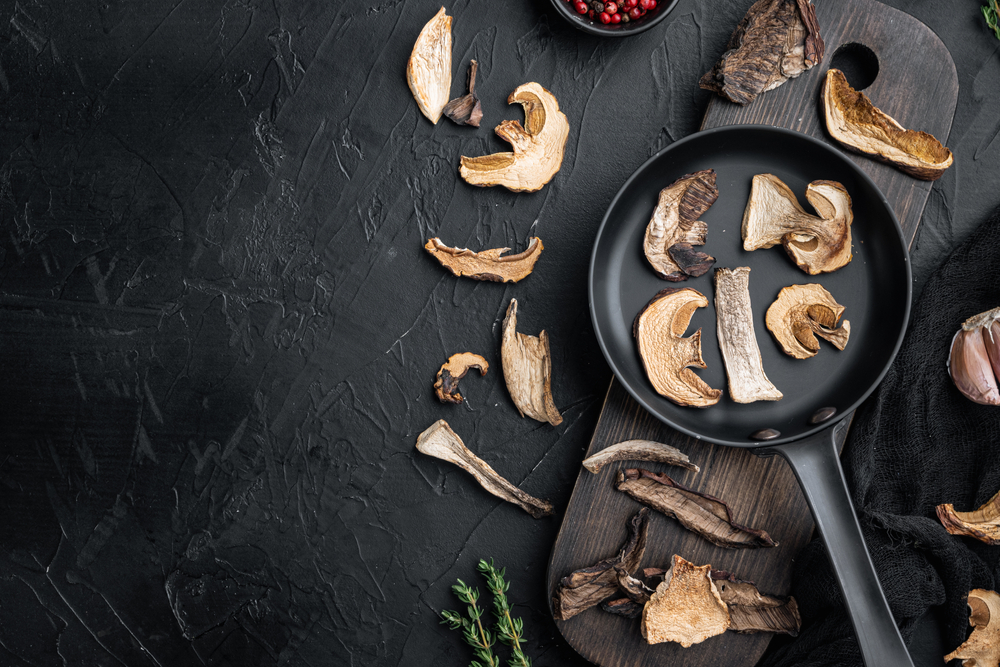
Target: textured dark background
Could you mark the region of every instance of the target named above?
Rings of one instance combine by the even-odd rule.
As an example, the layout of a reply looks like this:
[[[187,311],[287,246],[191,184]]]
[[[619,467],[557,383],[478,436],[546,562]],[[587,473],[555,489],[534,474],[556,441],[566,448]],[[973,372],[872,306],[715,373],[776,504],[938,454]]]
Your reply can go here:
[[[448,588],[458,578],[475,581],[474,564],[484,556],[507,566],[515,612],[526,620],[527,650],[537,666],[582,664],[549,620],[543,578],[560,517],[537,520],[481,491],[464,472],[414,452],[415,436],[437,418],[446,418],[471,448],[524,490],[565,507],[610,377],[590,326],[585,280],[591,244],[603,211],[628,174],[654,152],[697,129],[709,96],[696,85],[751,2],[680,2],[670,18],[649,32],[623,40],[598,40],[571,29],[546,3],[467,0],[447,5],[454,18],[453,94],[460,94],[469,57],[478,59],[483,127],[433,126],[419,113],[405,84],[405,64],[418,31],[440,5],[429,0],[358,2],[231,0],[0,2],[0,434],[0,665],[462,665],[470,656],[458,636],[437,624],[436,612],[457,605]],[[984,28],[976,0],[895,2],[938,32],[955,58],[962,92],[949,144],[957,163],[934,187],[913,254],[917,286],[999,201],[1000,43]],[[534,80],[553,90],[572,127],[562,171],[539,194],[472,188],[457,178],[458,157],[505,149],[491,130],[502,119],[522,116],[504,100],[518,84]],[[556,428],[518,417],[499,373],[499,324],[511,296],[520,300],[519,330],[552,337],[555,400],[566,421]],[[546,248],[533,276],[513,286],[454,279],[420,247],[433,234],[454,246],[523,248],[530,235],[542,236]],[[442,406],[431,394],[434,373],[449,354],[468,350],[484,355],[493,367],[487,376],[463,381],[466,406]]]

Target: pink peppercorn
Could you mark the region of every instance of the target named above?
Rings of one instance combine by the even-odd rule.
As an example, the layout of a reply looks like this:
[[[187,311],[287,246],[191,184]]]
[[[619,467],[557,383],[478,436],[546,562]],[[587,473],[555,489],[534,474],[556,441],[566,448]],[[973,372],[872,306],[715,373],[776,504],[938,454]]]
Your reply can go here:
[[[578,0],[574,6],[575,10],[580,14],[586,14],[589,8],[587,4],[581,0]]]
[[[628,13],[629,17],[633,20],[639,19],[643,14],[642,10],[638,7],[633,7]]]
[[[610,16],[607,12],[601,12],[598,16],[599,19],[602,24],[607,24],[611,21]]]
[[[604,11],[611,15],[617,13],[618,9],[617,5],[613,2],[609,2],[605,4]]]
[[[618,24],[622,21],[622,17],[621,14],[616,13],[611,15],[611,22],[614,24]]]

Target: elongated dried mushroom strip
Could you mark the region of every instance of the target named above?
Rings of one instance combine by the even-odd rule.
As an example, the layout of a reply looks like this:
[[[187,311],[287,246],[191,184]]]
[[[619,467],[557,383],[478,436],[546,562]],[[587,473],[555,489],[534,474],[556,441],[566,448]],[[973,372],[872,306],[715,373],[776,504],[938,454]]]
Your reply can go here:
[[[936,510],[938,518],[948,533],[955,535],[963,535],[971,537],[988,544],[995,545],[1000,544],[1000,491],[978,509],[968,512],[956,512],[952,504],[942,504],[937,506]]]
[[[449,98],[451,83],[451,62],[452,52],[451,17],[446,14],[446,9],[442,6],[437,13],[422,29],[415,43],[407,64],[407,82],[421,112],[436,125]]]
[[[596,474],[606,464],[614,461],[629,460],[636,460],[663,463],[680,467],[697,472],[701,471],[698,466],[690,462],[688,456],[676,448],[666,444],[648,440],[637,439],[617,443],[589,457],[583,461],[583,466],[589,471]]]
[[[712,168],[682,176],[659,193],[657,205],[647,226],[644,238],[644,254],[658,276],[666,280],[675,282],[685,280],[689,275],[698,276],[706,272],[714,259],[703,253],[693,251],[691,246],[705,244],[708,225],[699,219],[717,199],[716,175]]]
[[[438,399],[442,402],[462,404],[464,399],[458,391],[458,382],[471,370],[478,370],[481,376],[485,375],[489,368],[488,362],[481,356],[473,353],[465,352],[450,356],[447,362],[439,369],[434,387]]]
[[[648,508],[643,508],[631,518],[628,524],[629,536],[616,555],[598,562],[592,566],[578,570],[562,578],[552,600],[555,620],[567,620],[587,609],[616,594],[619,590],[618,576],[614,566],[618,566],[629,574],[637,569],[645,551],[648,530],[649,512]]]
[[[722,599],[727,605],[730,615],[731,623],[729,630],[742,633],[772,632],[796,636],[801,626],[801,620],[795,599],[791,597],[784,598],[762,594],[752,582],[742,581],[726,571],[712,570],[711,577]]]
[[[495,470],[466,447],[459,436],[452,430],[445,420],[438,420],[418,436],[416,447],[421,453],[455,464],[470,473],[486,491],[504,500],[517,505],[537,519],[553,513],[553,505],[547,501],[538,499],[524,492],[499,475]]]
[[[649,644],[676,642],[687,648],[710,637],[721,634],[730,626],[730,617],[727,605],[723,602],[710,577],[711,565],[697,566],[674,554],[671,568],[642,611],[641,633]]]
[[[617,478],[617,489],[626,493],[638,501],[680,522],[684,527],[721,547],[734,548],[774,547],[778,545],[766,531],[734,523],[728,504],[718,498],[692,490],[679,484],[667,475],[639,468],[619,471]]]
[[[476,280],[498,282],[517,282],[530,275],[543,249],[543,245],[540,238],[532,236],[527,247],[523,252],[513,255],[503,255],[511,248],[496,248],[477,252],[464,248],[448,247],[436,237],[428,240],[424,248],[455,276],[468,277]]]
[[[640,617],[645,606],[629,598],[625,597],[612,600],[607,600],[600,603],[600,608],[609,613],[631,619],[635,619]]]
[[[735,269],[717,269],[715,274],[717,326],[717,335],[727,373],[730,396],[738,403],[749,403],[761,400],[778,401],[784,396],[769,380],[763,370],[762,360],[755,333],[749,291],[749,267],[739,267]]]
[[[961,658],[963,667],[991,667],[1000,664],[1000,596],[995,591],[982,589],[973,589],[968,594],[969,624],[974,628],[967,640],[951,653],[943,657],[946,663]]]
[[[539,421],[557,425],[564,420],[555,405],[551,393],[551,358],[547,333],[543,330],[538,337],[516,332],[517,318],[517,299],[511,299],[503,324],[501,355],[505,382],[512,399],[522,417],[526,415]]]
[[[846,320],[838,327],[837,323],[845,310],[824,287],[818,284],[790,285],[782,289],[774,303],[768,308],[765,318],[766,325],[778,341],[785,353],[797,359],[805,359],[814,356],[820,347],[817,336],[823,338],[841,350],[845,349],[850,333],[850,322]]]

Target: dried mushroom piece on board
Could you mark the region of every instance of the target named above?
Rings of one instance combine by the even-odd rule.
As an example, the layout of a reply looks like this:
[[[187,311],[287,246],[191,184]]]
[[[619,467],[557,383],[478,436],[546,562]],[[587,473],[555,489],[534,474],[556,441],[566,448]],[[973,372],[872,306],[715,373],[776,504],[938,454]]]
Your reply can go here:
[[[709,305],[706,296],[691,288],[666,288],[653,297],[636,318],[633,325],[633,334],[636,339],[644,369],[657,392],[681,406],[704,407],[716,404],[722,394],[721,390],[712,388],[688,367],[707,368],[701,353],[701,329],[688,338],[683,336],[696,309]]]
[[[791,597],[784,598],[762,594],[752,582],[740,580],[729,572],[718,570],[711,570],[711,577],[722,599],[727,605],[730,615],[731,623],[728,629],[740,633],[772,632],[797,636],[801,625],[801,620],[795,599]]]
[[[600,608],[604,611],[616,615],[631,619],[639,618],[645,605],[625,597],[612,600],[607,600],[600,603]]]
[[[687,648],[710,637],[721,634],[730,626],[730,617],[727,605],[723,602],[710,577],[711,565],[697,566],[677,555],[673,555],[672,566],[644,608],[642,615],[641,632],[649,644],[676,642]]]
[[[523,128],[518,121],[503,120],[495,129],[497,135],[512,145],[512,152],[503,152],[477,157],[461,157],[460,176],[471,185],[482,186],[492,186],[501,185],[515,192],[533,192],[541,189],[560,169],[570,126],[566,117],[559,109],[558,102],[553,94],[537,83],[531,82],[519,86],[508,98],[508,104],[519,103],[523,106],[525,114],[525,124]]]
[[[955,535],[963,535],[971,537],[988,544],[995,545],[1000,544],[1000,491],[976,510],[968,512],[956,512],[952,504],[941,504],[936,507],[937,516],[948,533]]]
[[[435,237],[428,240],[424,248],[454,275],[484,281],[515,283],[530,275],[544,247],[539,237],[531,237],[528,246],[523,252],[513,255],[503,255],[511,248],[496,248],[477,252],[464,248],[449,247],[441,242],[439,238]]]
[[[483,114],[479,98],[475,94],[475,80],[478,66],[477,61],[473,59],[470,63],[468,77],[468,93],[462,97],[456,98],[448,102],[443,109],[444,115],[457,124],[465,124],[478,128]]]
[[[600,561],[594,565],[576,571],[562,578],[552,599],[553,612],[555,620],[567,620],[587,609],[616,594],[619,589],[616,566],[628,573],[634,572],[638,568],[645,551],[649,519],[649,508],[643,508],[631,518],[628,524],[628,537],[616,556]]]
[[[717,269],[715,275],[715,304],[717,315],[717,336],[728,378],[729,391],[732,399],[739,403],[749,403],[761,400],[779,400],[784,396],[769,380],[763,370],[762,360],[755,333],[749,291],[749,267]]]
[[[415,43],[407,64],[407,82],[421,112],[436,125],[440,118],[450,95],[452,46],[451,23],[453,18],[445,14],[446,9],[442,6],[437,13],[422,29]]]
[[[814,6],[807,0],[759,0],[752,5],[731,36],[725,52],[713,68],[700,79],[699,87],[712,91],[737,104],[746,105],[762,92],[771,90],[818,64],[823,58],[825,46],[820,34]]]
[[[470,473],[486,491],[506,501],[517,505],[537,519],[553,513],[553,506],[548,501],[537,499],[514,486],[468,449],[457,434],[452,430],[445,420],[438,420],[418,436],[416,447],[421,453],[455,464]]]
[[[589,472],[596,473],[609,462],[624,460],[634,460],[658,462],[681,467],[698,473],[701,469],[691,462],[688,456],[676,448],[666,444],[648,440],[636,439],[618,443],[606,448],[584,460],[583,465]]]
[[[963,667],[994,667],[1000,664],[1000,595],[991,590],[975,589],[970,591],[968,598],[968,604],[970,612],[969,623],[974,629],[968,639],[954,651],[943,658],[946,663],[957,658],[963,660]]]
[[[829,69],[826,74],[821,95],[826,128],[835,140],[853,150],[890,164],[913,177],[924,180],[937,180],[953,162],[953,153],[933,136],[921,131],[907,130],[893,118],[874,106],[864,93],[854,90],[839,69]]]
[[[851,198],[842,184],[834,181],[819,180],[811,182],[806,188],[806,198],[820,216],[814,216],[806,213],[789,187],[773,174],[760,174],[753,177],[751,194],[744,212],[742,231],[744,250],[751,251],[761,248],[769,248],[780,243],[799,268],[811,275],[835,271],[850,262],[852,257],[851,225],[853,221]]]
[[[679,484],[667,475],[639,468],[618,471],[616,489],[628,494],[636,500],[668,516],[676,519],[687,529],[721,547],[734,548],[774,547],[778,545],[766,531],[743,526],[734,522],[728,505],[718,498],[692,490]]]
[[[447,362],[440,367],[434,386],[436,395],[441,402],[461,404],[465,399],[458,393],[458,382],[471,370],[478,370],[481,376],[485,375],[489,368],[489,364],[482,356],[468,352],[451,355]]]
[[[766,325],[778,341],[785,353],[797,359],[810,358],[818,352],[820,346],[816,336],[824,338],[840,350],[845,349],[850,333],[850,323],[846,319],[838,328],[837,323],[844,311],[844,307],[837,303],[831,294],[819,284],[790,285],[782,289],[774,303],[768,308],[765,319]]]
[[[644,254],[658,276],[666,280],[675,282],[684,280],[690,275],[696,277],[705,273],[714,261],[709,255],[692,250],[692,245],[705,245],[708,224],[698,219],[717,201],[716,173],[711,169],[683,175],[673,183],[660,191],[657,205],[647,226],[644,238]]]
[[[517,299],[511,299],[503,324],[501,355],[505,382],[512,399],[522,417],[526,415],[539,421],[557,425],[564,420],[553,402],[551,391],[551,359],[548,336],[544,330],[536,337],[517,332]]]

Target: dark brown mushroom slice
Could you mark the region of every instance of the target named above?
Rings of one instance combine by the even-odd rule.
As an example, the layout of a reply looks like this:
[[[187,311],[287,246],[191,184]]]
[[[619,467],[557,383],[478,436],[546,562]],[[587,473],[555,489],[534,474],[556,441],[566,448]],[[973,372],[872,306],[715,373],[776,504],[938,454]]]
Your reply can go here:
[[[735,523],[728,505],[718,498],[692,490],[676,482],[667,475],[634,468],[619,471],[617,478],[617,488],[642,503],[670,517],[677,519],[684,527],[721,547],[738,548],[774,547],[778,545],[765,530],[751,528]]]
[[[668,248],[668,253],[673,261],[685,275],[692,277],[699,277],[707,272],[715,262],[715,258],[703,252],[694,250],[693,246],[688,243],[678,243]]]
[[[496,248],[477,252],[464,248],[449,247],[435,237],[428,240],[424,248],[454,275],[483,281],[515,283],[530,275],[544,247],[539,237],[531,237],[527,248],[523,252],[512,255],[503,255],[511,248]]]
[[[645,551],[649,519],[649,508],[643,508],[631,518],[628,524],[628,537],[616,555],[598,562],[591,566],[577,570],[562,578],[552,599],[555,620],[567,620],[619,592],[618,575],[614,566],[618,566],[629,574],[637,569]]]
[[[607,600],[600,603],[600,608],[604,611],[616,615],[631,619],[635,619],[641,616],[644,605],[634,601],[627,597],[611,600]]]
[[[699,467],[691,462],[687,455],[676,448],[666,444],[648,440],[636,439],[621,442],[606,448],[584,460],[582,465],[589,471],[595,474],[608,463],[615,461],[632,460],[657,462],[680,467],[696,472],[700,471]]]
[[[705,244],[708,224],[698,219],[717,201],[716,173],[711,168],[682,176],[659,192],[657,205],[646,228],[643,245],[644,253],[651,266],[659,277],[672,282],[683,281],[689,276],[675,260],[670,250],[680,244],[689,246]],[[688,255],[683,255],[682,259],[688,260]],[[697,260],[696,267],[703,260]]]
[[[475,92],[475,81],[477,69],[477,61],[473,58],[470,62],[468,77],[468,93],[447,103],[443,109],[443,114],[457,124],[464,124],[478,128],[483,114],[480,101]]]
[[[437,374],[437,378],[434,384],[435,394],[441,402],[461,404],[464,399],[458,391],[458,383],[471,370],[478,370],[481,376],[485,375],[489,368],[489,364],[482,356],[468,352],[451,355],[447,362],[441,366]]]
[[[801,620],[795,599],[791,597],[785,598],[762,594],[752,582],[740,580],[727,571],[712,570],[710,575],[721,598],[728,606],[731,622],[729,629],[741,633],[772,632],[796,636],[801,626]]]
[[[643,604],[647,602],[654,591],[619,565],[614,567],[617,576],[619,588],[625,593],[628,598],[633,600],[638,603]]]

